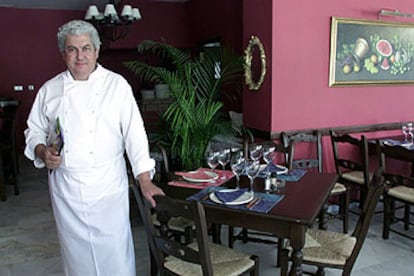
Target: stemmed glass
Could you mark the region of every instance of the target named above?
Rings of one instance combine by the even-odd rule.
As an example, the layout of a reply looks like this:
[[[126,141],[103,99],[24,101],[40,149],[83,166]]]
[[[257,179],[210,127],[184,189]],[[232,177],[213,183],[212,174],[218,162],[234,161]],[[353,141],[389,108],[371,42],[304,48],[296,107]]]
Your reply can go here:
[[[252,195],[254,192],[254,190],[253,190],[255,178],[256,178],[260,170],[260,162],[257,160],[247,160],[245,170],[247,175],[250,180],[250,188]]]
[[[239,185],[240,177],[241,174],[245,168],[245,159],[242,151],[239,151],[232,153],[230,161],[230,166],[233,173],[236,177],[236,184],[237,182],[236,188],[239,189]]]
[[[408,135],[410,138],[410,143],[413,143],[414,137],[413,129],[413,125],[410,121],[410,123],[407,123],[407,129]]]
[[[251,144],[249,147],[249,151],[250,157],[252,160],[257,161],[262,157],[263,147],[262,145],[256,144]]]
[[[263,159],[266,164],[267,164],[266,167],[265,175],[266,173],[266,178],[269,178],[270,174],[270,165],[272,162],[275,156],[275,146],[269,145],[265,145],[263,149]]]
[[[217,152],[212,151],[208,151],[206,154],[206,160],[208,165],[212,170],[213,174],[215,170],[219,163],[218,161],[218,157],[219,153]],[[211,180],[214,182],[215,182],[215,180]]]
[[[408,142],[408,126],[406,125],[402,125],[402,131],[405,137],[405,138],[404,142]]]
[[[222,175],[221,179],[226,179],[226,176],[225,167],[230,160],[230,150],[228,149],[223,149],[225,150],[221,150],[218,155],[218,161],[219,163],[222,167],[223,173],[223,177]]]

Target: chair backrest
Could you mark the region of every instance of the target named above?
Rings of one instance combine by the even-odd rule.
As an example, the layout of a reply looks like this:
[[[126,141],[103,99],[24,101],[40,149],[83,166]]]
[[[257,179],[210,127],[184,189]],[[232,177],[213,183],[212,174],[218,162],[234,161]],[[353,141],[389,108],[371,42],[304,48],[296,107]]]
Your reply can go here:
[[[263,141],[255,143],[248,143],[248,141],[244,141],[243,145],[243,149],[244,155],[245,157],[249,158],[249,146],[252,144],[258,144],[263,146],[267,145],[274,146],[277,157],[276,161],[281,161],[278,159],[281,155],[283,161],[281,162],[283,163],[277,162],[287,167],[289,170],[293,168],[293,146],[290,142],[287,146],[282,143],[277,143],[271,140],[265,140],[267,141]]]
[[[167,256],[172,256],[184,261],[200,265],[204,275],[213,275],[212,264],[208,244],[208,231],[204,209],[200,202],[196,201],[188,201],[173,199],[166,196],[155,196],[156,207],[152,209],[142,195],[139,185],[135,184],[133,189],[140,211],[144,226],[146,230],[149,245],[152,254],[156,261],[159,271],[165,271],[164,263]],[[168,226],[171,218],[181,217],[194,221],[197,243],[197,250],[182,244],[171,237],[171,231]],[[156,229],[151,218],[151,211],[155,213],[160,224],[159,230]]]
[[[348,134],[344,134],[340,135],[336,134],[333,130],[330,130],[330,136],[332,144],[335,165],[336,171],[340,179],[341,179],[344,172],[351,171],[362,171],[364,176],[364,182],[368,184],[370,180],[369,167],[369,161],[368,142],[365,136],[361,134],[361,139],[354,138]],[[360,160],[352,159],[347,155],[339,151],[339,146],[340,144],[354,147],[360,154]],[[347,151],[351,150],[348,146]]]
[[[365,240],[367,233],[379,199],[383,192],[384,186],[383,168],[379,167],[375,172],[369,186],[366,199],[365,201],[358,221],[353,232],[352,236],[356,237],[357,240],[353,250],[344,267],[344,271],[343,275],[349,275],[361,249]]]
[[[413,154],[410,150],[400,146],[393,146],[384,144],[381,140],[376,140],[377,148],[377,152],[379,165],[384,169],[383,175],[387,186],[393,187],[394,186],[401,186],[401,185],[410,187],[414,187],[414,177],[408,175],[408,174],[404,175],[401,173],[392,171],[387,168],[387,160],[392,159],[411,162],[413,161],[409,156]]]
[[[293,168],[293,145],[294,144],[290,143],[287,145],[282,144],[284,143],[276,143],[273,141],[265,141],[261,143],[263,146],[268,145],[274,146],[277,157],[276,155],[277,160],[278,163],[285,166],[290,170]],[[278,162],[280,160],[279,157],[281,157],[283,161],[282,162]]]
[[[292,163],[293,169],[308,169],[317,168],[318,172],[322,172],[323,168],[322,159],[322,140],[321,131],[316,130],[311,133],[297,133],[289,134],[285,132],[281,132],[281,139],[286,147],[290,143],[292,143]],[[310,155],[306,157],[300,158],[295,157],[295,149],[298,144],[306,144],[310,145]]]
[[[159,183],[166,183],[169,181],[170,169],[169,160],[168,155],[166,149],[159,143],[161,142],[150,142],[150,151],[152,156],[156,161],[156,170],[154,178],[155,181]]]

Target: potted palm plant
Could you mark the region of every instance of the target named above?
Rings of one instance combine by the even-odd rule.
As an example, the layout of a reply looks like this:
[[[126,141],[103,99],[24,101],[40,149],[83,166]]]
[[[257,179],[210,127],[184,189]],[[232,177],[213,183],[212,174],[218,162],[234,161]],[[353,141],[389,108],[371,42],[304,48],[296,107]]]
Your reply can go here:
[[[228,134],[232,131],[231,122],[223,111],[223,103],[221,99],[225,93],[222,88],[230,89],[232,83],[240,85],[243,71],[243,58],[235,55],[224,49],[218,53],[206,53],[202,58],[192,57],[187,53],[173,46],[163,42],[145,41],[138,46],[138,52],[146,55],[151,54],[160,57],[172,66],[156,66],[137,60],[124,62],[125,66],[145,81],[152,81],[156,83],[163,83],[169,86],[171,96],[175,101],[160,115],[164,124],[157,138],[163,145],[170,149],[173,159],[180,160],[181,169],[192,169],[202,166],[206,149],[212,138],[218,134]],[[217,73],[217,64],[221,69]]]

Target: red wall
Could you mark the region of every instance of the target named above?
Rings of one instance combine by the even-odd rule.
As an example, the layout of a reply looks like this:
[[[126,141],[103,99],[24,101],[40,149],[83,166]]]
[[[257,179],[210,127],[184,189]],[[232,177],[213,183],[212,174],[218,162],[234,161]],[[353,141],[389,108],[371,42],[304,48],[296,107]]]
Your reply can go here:
[[[260,34],[268,55],[274,58],[268,66],[268,76],[262,88],[257,93],[245,89],[244,106],[245,123],[249,126],[267,131],[273,131],[368,124],[414,120],[414,109],[412,105],[414,101],[413,85],[342,87],[328,88],[329,69],[330,25],[331,16],[361,18],[374,20],[378,19],[378,13],[381,8],[397,9],[402,12],[414,13],[413,1],[407,0],[398,1],[398,6],[393,0],[361,1],[357,0],[343,1],[327,1],[319,0],[309,1],[295,0],[283,1],[261,0],[259,6],[255,0],[243,0],[243,14],[244,22],[250,22],[244,29],[244,42],[247,43],[247,34]],[[271,92],[271,109],[266,104],[269,98]],[[270,38],[268,32],[271,25],[273,29]],[[271,8],[272,14],[266,10]]]
[[[330,22],[332,16],[377,20],[379,11],[383,8],[397,9],[402,12],[414,13],[413,1],[407,0],[398,1],[398,7],[393,0],[361,1],[357,0],[343,1],[331,1],[315,0],[311,1],[295,0],[284,1],[268,0],[261,0],[259,6],[256,0],[243,0],[243,20],[244,24],[243,41],[246,46],[250,35],[258,35],[263,43],[268,57],[267,78],[259,91],[249,91],[245,85],[244,90],[243,104],[244,122],[246,126],[269,132],[276,132],[284,130],[306,129],[371,124],[414,120],[414,91],[412,85],[341,87],[329,88]],[[324,150],[325,170],[333,172],[332,151],[329,138],[324,137]],[[386,19],[399,22],[398,18]],[[398,129],[395,133],[401,133]]]
[[[65,67],[57,47],[56,33],[59,26],[72,19],[82,19],[85,11],[70,11],[30,9],[0,8],[0,25],[3,26],[0,32],[2,39],[0,55],[0,97],[12,97],[20,100],[21,104],[18,110],[17,119],[17,147],[22,152],[24,145],[24,137],[23,132],[26,127],[26,119],[37,91],[45,81],[65,69]],[[182,3],[166,3],[160,2],[148,3],[148,1],[134,3],[130,0],[131,4],[140,8],[143,18],[131,27],[129,35],[125,39],[103,46],[101,50],[101,60],[106,66],[124,74],[120,66],[121,62],[136,57],[130,52],[143,40],[148,39],[159,40],[163,39],[167,42],[180,47],[190,47],[194,45],[188,28],[189,22],[187,14],[187,5]],[[107,53],[113,48],[115,52],[125,49],[129,56],[125,56],[121,51],[118,58],[113,58],[113,54]],[[12,86],[16,84],[24,85],[24,92],[14,92]],[[36,90],[28,92],[27,85],[34,84]]]
[[[247,46],[252,35],[257,36],[263,44],[266,55],[266,63],[267,65],[266,76],[260,90],[248,90],[246,85],[244,86],[243,101],[243,114],[244,124],[249,127],[262,130],[271,130],[271,117],[273,113],[273,105],[272,101],[274,90],[273,92],[272,85],[274,79],[272,75],[273,61],[276,63],[279,57],[272,57],[272,39],[274,27],[272,21],[272,0],[261,0],[258,6],[258,1],[252,0],[243,0],[243,45]]]
[[[191,0],[189,3],[191,23],[190,28],[191,28],[193,37],[195,41],[201,41],[213,38],[220,38],[222,43],[230,49],[233,49],[235,52],[242,53],[243,49],[242,41],[243,23],[241,13],[242,15],[242,2],[239,0]]]
[[[129,2],[135,6],[139,6],[142,12],[143,19],[132,26],[130,34],[123,40],[108,45],[109,50],[131,52],[141,40],[150,39],[159,40],[163,38],[168,42],[179,47],[195,47],[199,41],[217,37],[221,37],[225,43],[240,51],[246,47],[249,37],[254,34],[260,37],[266,50],[268,65],[266,78],[260,91],[248,91],[244,85],[243,98],[244,125],[266,131],[273,131],[354,125],[413,120],[414,110],[411,106],[414,99],[413,86],[375,86],[328,88],[330,21],[331,16],[377,19],[379,10],[384,7],[397,9],[403,12],[414,13],[413,1],[401,0],[395,8],[395,1],[389,0],[366,1],[350,0],[345,2],[337,0],[329,1],[315,0],[311,1],[293,0],[278,1],[274,0],[209,0],[193,0],[187,3],[168,3],[136,0]],[[43,82],[64,69],[56,44],[55,34],[58,26],[71,19],[84,17],[84,11],[28,10],[19,10],[11,8],[0,8],[0,24],[11,28],[1,28],[2,42],[0,56],[0,97],[12,96],[23,101],[18,116],[18,145],[23,149],[23,132],[27,115],[37,90]],[[118,70],[121,59],[128,58],[123,52],[119,59],[112,51],[106,58],[107,66]],[[16,93],[11,90],[14,84],[25,84],[25,91]],[[26,91],[27,84],[35,84],[35,91]]]

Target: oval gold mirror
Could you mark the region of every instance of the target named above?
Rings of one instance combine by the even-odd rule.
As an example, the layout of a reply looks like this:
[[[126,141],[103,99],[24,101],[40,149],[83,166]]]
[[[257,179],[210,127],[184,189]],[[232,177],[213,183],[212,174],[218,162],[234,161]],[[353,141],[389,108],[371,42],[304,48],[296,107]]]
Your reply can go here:
[[[264,80],[266,73],[266,57],[264,48],[259,38],[255,36],[251,36],[247,47],[245,50],[245,80],[247,85],[250,90],[258,90],[262,84]]]

